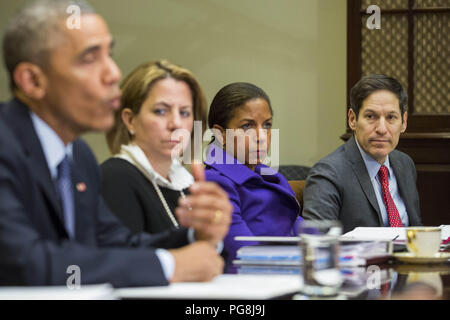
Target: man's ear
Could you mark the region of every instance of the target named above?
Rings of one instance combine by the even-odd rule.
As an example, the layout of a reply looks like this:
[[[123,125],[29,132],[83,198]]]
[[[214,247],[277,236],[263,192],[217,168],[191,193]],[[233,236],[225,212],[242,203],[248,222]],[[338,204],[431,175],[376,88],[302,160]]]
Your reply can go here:
[[[124,108],[121,113],[121,117],[123,122],[127,128],[131,136],[132,134],[132,137],[135,133],[134,120],[133,122],[134,116],[134,115],[133,111],[129,108]]]
[[[212,128],[215,139],[223,146],[226,145],[226,133],[225,129],[220,126],[221,125],[214,124]]]
[[[401,133],[405,132],[407,127],[407,123],[408,115],[407,111],[406,111],[403,116],[402,122],[402,126]]]
[[[348,113],[348,124],[351,130],[354,131],[355,131],[356,127],[356,115],[352,108],[349,108]]]
[[[39,66],[35,64],[27,62],[20,62],[16,67],[13,73],[13,78],[15,83],[19,90],[23,92],[26,96],[34,100],[40,100],[46,95],[47,89],[47,77]]]

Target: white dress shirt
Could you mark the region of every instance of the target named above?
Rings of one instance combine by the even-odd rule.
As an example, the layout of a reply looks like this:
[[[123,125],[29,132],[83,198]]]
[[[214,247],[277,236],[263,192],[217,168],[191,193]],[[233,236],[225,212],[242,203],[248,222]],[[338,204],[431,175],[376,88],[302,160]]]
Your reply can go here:
[[[385,227],[389,227],[390,225],[388,216],[386,208],[383,200],[381,183],[378,176],[378,171],[382,165],[380,164],[364,151],[360,146],[356,138],[355,140],[361,154],[370,177],[375,193],[382,217],[383,223]],[[389,187],[389,191],[401,218],[402,222],[405,227],[409,225],[409,220],[405,205],[400,195],[397,182],[396,177],[394,172],[390,166],[389,159],[389,155],[388,155],[384,164],[388,168],[389,174],[388,179]]]
[[[63,142],[50,126],[34,113],[30,112],[33,125],[41,144],[53,181],[56,181],[57,177],[57,167],[64,158],[66,154],[73,160],[73,146],[71,142],[65,146]],[[175,268],[175,262],[173,256],[166,249],[156,249],[155,252],[159,259],[165,276],[168,281],[172,278]],[[193,230],[187,235],[190,242],[195,241],[193,234]]]

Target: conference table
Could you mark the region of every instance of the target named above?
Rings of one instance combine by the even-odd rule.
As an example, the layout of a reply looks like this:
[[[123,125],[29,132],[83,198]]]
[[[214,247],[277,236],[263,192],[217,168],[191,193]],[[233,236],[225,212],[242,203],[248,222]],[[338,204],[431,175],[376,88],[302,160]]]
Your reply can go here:
[[[296,267],[293,273],[285,274],[227,274],[221,275],[209,282],[195,283],[176,283],[163,287],[113,288],[110,284],[84,285],[80,289],[74,290],[65,286],[57,287],[0,287],[0,300],[7,299],[113,299],[183,300],[230,300],[310,300],[314,299],[339,300],[380,300],[389,299],[410,300],[414,299],[429,300],[450,300],[450,260],[446,255],[443,261],[417,261],[409,262],[398,258],[395,252],[387,258],[378,263],[374,261],[366,266],[349,267],[341,268],[341,273],[345,278],[337,296],[331,297],[306,297],[301,292],[301,285],[300,267]],[[441,248],[441,252],[450,253],[450,245]]]
[[[450,300],[450,259],[446,256],[450,254],[450,244],[440,250],[447,260],[439,261],[423,259],[418,261],[413,259],[404,261],[395,258],[395,256],[385,263],[376,266],[382,272],[384,283],[380,288],[370,289],[370,281],[367,282],[364,287],[357,292],[346,291],[345,284],[342,288],[347,299],[427,299]],[[365,270],[369,271],[375,266],[367,266]],[[365,274],[370,276],[370,271]]]
[[[307,300],[375,300],[394,299],[409,300],[413,299],[430,300],[450,300],[450,261],[428,264],[414,264],[402,263],[393,259],[382,264],[374,264],[364,267],[346,268],[341,270],[346,279],[341,287],[338,295],[333,297],[305,297],[301,292],[301,281],[300,273],[296,274],[225,274],[217,277],[210,282],[194,283],[178,283],[163,287],[113,288],[110,284],[84,285],[78,290],[70,290],[66,287],[0,287],[0,300],[19,299],[89,299],[128,299],[196,301],[229,300]]]
[[[292,273],[288,274],[265,273],[227,274],[218,277],[211,282],[203,283],[181,283],[173,284],[167,287],[135,288],[128,288],[116,290],[117,297],[122,299],[203,300],[263,300],[267,299],[284,300],[384,300],[392,299],[407,300],[413,299],[430,300],[450,300],[450,261],[439,263],[417,263],[411,264],[400,262],[394,258],[379,264],[373,264],[363,267],[342,268],[341,272],[344,276],[344,281],[337,296],[329,297],[312,297],[303,295],[301,291],[300,270],[297,270],[297,274]]]
[[[341,268],[344,281],[336,297],[311,297],[305,296],[301,293],[300,266],[294,266],[283,268],[277,266],[259,269],[254,267],[245,268],[245,264],[236,270],[237,274],[223,275],[208,283],[189,283],[173,284],[168,287],[152,288],[131,288],[117,291],[119,298],[124,299],[192,299],[206,300],[215,299],[277,299],[300,300],[317,299],[368,300],[391,299],[439,299],[450,300],[450,259],[446,256],[450,254],[450,245],[441,247],[441,251],[446,252],[443,259],[405,259],[406,244],[400,240],[389,242],[391,247],[385,258],[368,261],[366,266],[355,265],[351,264]],[[298,239],[292,238],[275,239],[282,243],[295,244]],[[261,237],[260,241],[274,242],[273,238],[269,237],[266,239]],[[269,255],[278,255],[276,250]]]
[[[369,300],[376,299],[398,299],[405,300],[416,299],[427,300],[431,299],[446,300],[450,300],[450,262],[435,264],[409,264],[394,261],[384,265],[378,265],[383,275],[381,285],[377,287],[370,285],[370,280],[358,287],[349,287],[345,285],[341,288],[342,297],[352,300],[357,299]],[[367,273],[370,276],[369,268],[373,268],[373,266],[366,267]]]
[[[409,300],[413,299],[428,300],[450,300],[450,260],[438,262],[422,261],[419,263],[415,263],[400,261],[394,257],[381,264],[375,264],[369,265],[360,270],[361,277],[360,282],[355,284],[350,281],[345,281],[341,288],[339,296],[335,299],[362,300]],[[374,277],[376,270],[382,276],[376,279],[381,279],[381,283],[376,283],[369,278]],[[448,245],[446,249],[440,252],[450,252],[450,248]],[[293,295],[294,299],[300,297]]]

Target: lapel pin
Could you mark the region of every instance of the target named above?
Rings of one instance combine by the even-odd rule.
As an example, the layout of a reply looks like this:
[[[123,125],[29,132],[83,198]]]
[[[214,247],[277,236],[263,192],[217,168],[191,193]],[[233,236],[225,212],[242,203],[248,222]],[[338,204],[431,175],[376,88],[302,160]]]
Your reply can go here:
[[[76,188],[78,192],[82,192],[86,191],[86,187],[87,188],[85,183],[83,182],[78,183],[76,184]]]

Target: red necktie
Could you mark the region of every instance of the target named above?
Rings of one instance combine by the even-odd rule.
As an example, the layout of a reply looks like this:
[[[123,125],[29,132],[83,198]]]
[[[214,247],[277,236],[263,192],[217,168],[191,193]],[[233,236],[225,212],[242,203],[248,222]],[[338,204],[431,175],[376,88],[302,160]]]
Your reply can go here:
[[[393,200],[389,191],[388,172],[388,168],[384,165],[380,167],[378,175],[381,182],[383,199],[386,209],[391,227],[403,227],[403,225],[400,216]]]
[[[382,284],[380,287],[380,291],[382,298],[388,298],[388,295],[390,291],[390,283],[388,282],[389,283]]]

